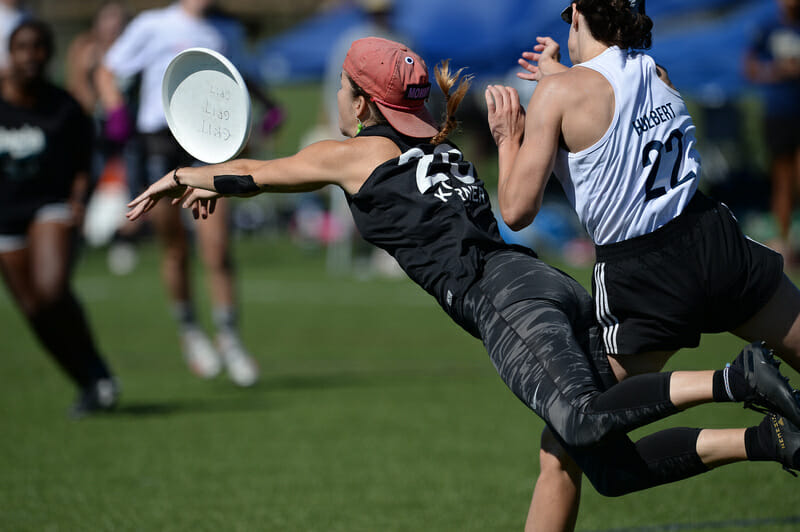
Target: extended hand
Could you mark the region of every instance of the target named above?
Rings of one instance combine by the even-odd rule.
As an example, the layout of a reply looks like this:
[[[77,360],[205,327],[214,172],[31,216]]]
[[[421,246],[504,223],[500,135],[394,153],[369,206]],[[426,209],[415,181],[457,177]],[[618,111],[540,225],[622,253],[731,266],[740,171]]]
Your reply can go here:
[[[533,48],[534,52],[522,52],[522,58],[518,59],[518,64],[528,72],[520,72],[516,74],[519,78],[531,81],[539,81],[545,76],[557,73],[567,69],[568,68],[560,63],[560,45],[550,37],[536,37],[537,43]]]
[[[217,199],[222,196],[218,192],[188,187],[180,198],[177,198],[172,201],[173,205],[180,203],[182,207],[191,209],[194,219],[202,218],[206,219],[209,215],[214,213]]]
[[[159,200],[165,197],[176,198],[180,198],[184,193],[187,187],[179,184],[175,181],[172,170],[169,173],[150,186],[140,195],[127,205],[131,210],[125,216],[131,221],[136,220],[155,206]]]
[[[486,90],[485,96],[488,110],[488,118],[490,130],[498,147],[505,142],[513,142],[519,145],[523,137],[525,125],[525,112],[520,104],[518,92],[512,87],[496,85],[489,85]]]

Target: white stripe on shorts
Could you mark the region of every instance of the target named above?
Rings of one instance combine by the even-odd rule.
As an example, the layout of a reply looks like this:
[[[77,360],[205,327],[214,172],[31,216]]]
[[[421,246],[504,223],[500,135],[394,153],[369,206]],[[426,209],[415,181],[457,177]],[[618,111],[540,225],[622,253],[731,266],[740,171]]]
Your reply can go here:
[[[605,284],[605,263],[597,263],[594,268],[595,294],[595,308],[597,321],[602,326],[603,332],[603,340],[607,354],[618,354],[617,338],[619,326],[619,321],[611,312],[608,300],[608,296]]]

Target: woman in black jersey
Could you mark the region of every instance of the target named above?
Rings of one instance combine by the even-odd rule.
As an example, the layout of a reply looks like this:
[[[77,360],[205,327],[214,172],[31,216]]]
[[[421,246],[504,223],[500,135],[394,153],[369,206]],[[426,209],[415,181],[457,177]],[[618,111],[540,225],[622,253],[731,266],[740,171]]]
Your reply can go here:
[[[707,430],[681,428],[660,431],[634,443],[625,435],[628,431],[696,404],[712,401],[713,371],[660,373],[636,376],[615,385],[593,318],[591,297],[575,280],[538,260],[533,252],[503,243],[486,192],[472,165],[446,137],[455,125],[454,114],[470,83],[451,73],[446,62],[437,71],[437,80],[447,99],[447,119],[440,130],[424,106],[431,88],[423,59],[401,44],[373,37],[355,41],[345,59],[338,99],[341,131],[350,139],[315,143],[290,157],[268,161],[239,160],[198,168],[178,168],[161,179],[130,204],[132,220],[151,209],[163,196],[192,209],[196,218],[212,214],[215,200],[222,195],[248,196],[263,192],[303,192],[334,183],[344,191],[362,237],[389,252],[412,279],[433,296],[456,323],[484,343],[501,378],[519,399],[544,419],[601,494],[618,495],[699,474],[715,466],[739,460],[775,460],[790,468],[800,468],[800,405],[761,345],[747,346],[733,364],[744,367],[746,400],[771,411],[760,425],[749,429]]]
[[[89,171],[92,124],[73,98],[46,80],[45,69],[53,51],[53,39],[49,28],[41,22],[27,19],[13,31],[8,41],[10,61],[8,75],[0,81],[0,270],[10,292],[40,341],[80,390],[79,398],[70,411],[74,417],[113,407],[117,399],[117,384],[98,352],[83,310],[73,294],[70,284],[77,229],[81,223],[89,189]]]

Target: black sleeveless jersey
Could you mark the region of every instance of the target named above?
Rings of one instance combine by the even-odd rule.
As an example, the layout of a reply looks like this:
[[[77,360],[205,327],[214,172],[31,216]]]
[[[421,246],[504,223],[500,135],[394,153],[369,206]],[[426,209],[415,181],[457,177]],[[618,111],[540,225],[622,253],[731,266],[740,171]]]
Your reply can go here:
[[[463,295],[481,275],[485,253],[510,247],[501,238],[488,196],[471,163],[463,159],[461,152],[449,141],[435,146],[423,140],[404,137],[385,124],[365,128],[359,136],[381,136],[392,140],[403,152],[401,156],[386,162],[376,168],[357,193],[347,198],[355,223],[363,238],[391,254],[410,278],[431,294],[454,320],[464,327],[459,311]]]

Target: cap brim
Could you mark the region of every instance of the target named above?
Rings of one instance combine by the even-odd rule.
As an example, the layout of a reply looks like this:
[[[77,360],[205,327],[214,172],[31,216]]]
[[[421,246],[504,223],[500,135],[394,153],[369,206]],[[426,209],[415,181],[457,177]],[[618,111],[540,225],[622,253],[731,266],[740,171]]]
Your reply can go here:
[[[430,138],[439,133],[438,125],[424,105],[414,111],[404,111],[390,108],[376,101],[375,103],[381,111],[383,115],[392,127],[404,135],[414,138]]]
[[[571,24],[572,20],[572,4],[570,3],[561,13],[561,17],[563,21],[569,24]]]

